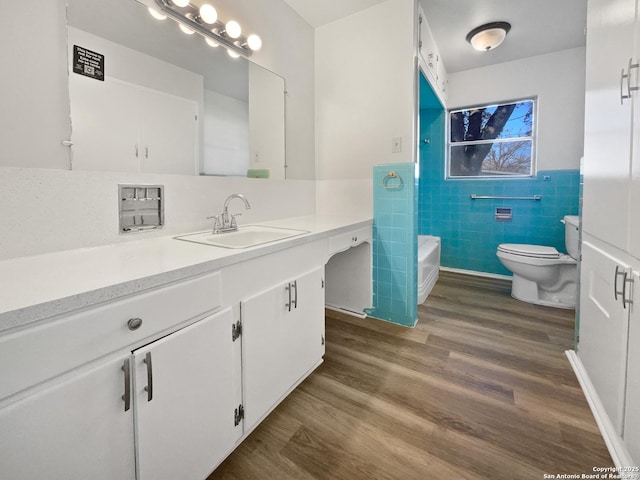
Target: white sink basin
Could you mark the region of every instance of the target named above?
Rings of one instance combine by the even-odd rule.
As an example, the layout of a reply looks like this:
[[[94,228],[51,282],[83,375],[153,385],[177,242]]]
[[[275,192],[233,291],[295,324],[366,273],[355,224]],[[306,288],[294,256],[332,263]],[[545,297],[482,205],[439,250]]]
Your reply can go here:
[[[240,226],[237,231],[225,233],[214,234],[210,231],[184,235],[174,237],[175,239],[219,247],[237,249],[247,248],[262,244],[276,241],[308,233],[308,231],[304,230],[291,229],[276,227],[257,225]]]

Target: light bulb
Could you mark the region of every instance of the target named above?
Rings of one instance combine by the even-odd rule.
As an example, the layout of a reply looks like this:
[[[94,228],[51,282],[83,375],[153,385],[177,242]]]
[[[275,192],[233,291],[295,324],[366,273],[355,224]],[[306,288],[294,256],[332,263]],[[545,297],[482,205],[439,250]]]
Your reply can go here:
[[[167,18],[167,16],[150,7],[148,7],[148,10],[152,17],[158,20],[163,20]]]
[[[185,7],[189,5],[189,0],[172,0],[172,3],[179,7]]]
[[[188,35],[191,35],[195,33],[192,29],[180,23],[179,22],[179,27],[182,31],[184,33]]]
[[[241,34],[241,26],[236,22],[237,21],[231,20],[227,22],[225,26],[225,30],[227,34],[230,38],[238,38]]]
[[[217,20],[217,11],[212,5],[208,4],[203,4],[199,10],[199,15],[203,22],[210,24],[214,24]]]
[[[239,54],[232,50],[228,49],[227,50],[228,55],[232,58],[239,58],[240,56]]]
[[[247,44],[251,50],[256,51],[256,50],[260,50],[262,47],[262,40],[259,36],[254,33],[253,33],[247,37]]]
[[[205,37],[205,40],[207,44],[211,47],[215,48],[219,46],[219,44],[211,38]]]

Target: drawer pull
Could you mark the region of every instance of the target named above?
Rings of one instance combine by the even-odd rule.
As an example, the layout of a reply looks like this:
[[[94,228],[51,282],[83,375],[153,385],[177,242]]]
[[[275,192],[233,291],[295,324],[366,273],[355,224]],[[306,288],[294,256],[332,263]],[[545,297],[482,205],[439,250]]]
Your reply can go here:
[[[141,318],[132,318],[128,320],[127,325],[129,330],[134,331],[141,327],[143,322]]]
[[[293,287],[295,290],[295,294],[293,302],[294,304],[294,308],[298,309],[297,308],[298,300],[298,293],[297,284],[297,280],[293,282]]]
[[[145,356],[144,360],[143,360],[147,367],[147,385],[144,389],[147,393],[147,399],[149,403],[153,398],[153,383],[152,362],[151,353],[147,352]]]
[[[291,311],[292,303],[292,294],[291,292],[292,288],[292,284],[290,283],[288,283],[286,287],[285,285],[285,290],[287,290],[288,294],[288,303],[285,304],[285,307],[287,307],[289,312]]]
[[[124,395],[121,397],[124,402],[124,412],[128,411],[130,408],[130,402],[131,398],[130,385],[131,384],[130,377],[130,360],[125,358],[123,366],[122,365],[121,369],[124,373]]]
[[[618,294],[623,294],[623,291],[619,291],[618,288],[618,277],[621,276],[625,277],[625,281],[626,279],[626,272],[624,271],[620,271],[620,268],[617,264],[615,268],[614,283],[614,298],[617,302],[618,298]],[[623,303],[624,305],[624,300]]]

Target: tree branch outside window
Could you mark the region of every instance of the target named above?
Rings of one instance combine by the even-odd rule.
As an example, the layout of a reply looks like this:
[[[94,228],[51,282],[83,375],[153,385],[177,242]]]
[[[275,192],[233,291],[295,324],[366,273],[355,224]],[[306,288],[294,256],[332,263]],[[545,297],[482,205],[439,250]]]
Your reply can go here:
[[[507,104],[483,106],[449,112],[450,120],[449,164],[448,177],[506,176],[533,176],[534,100],[528,99]]]

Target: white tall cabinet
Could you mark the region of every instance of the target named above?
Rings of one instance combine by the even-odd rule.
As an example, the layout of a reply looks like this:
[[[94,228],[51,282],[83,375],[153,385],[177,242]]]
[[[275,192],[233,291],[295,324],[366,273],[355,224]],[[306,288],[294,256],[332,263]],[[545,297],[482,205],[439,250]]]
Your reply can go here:
[[[637,212],[640,195],[640,98],[634,87],[638,87],[639,35],[638,0],[589,0],[588,7],[586,78],[583,213],[582,223],[583,235],[581,273],[580,318],[577,354],[587,378],[587,391],[615,462],[619,466],[638,466],[640,461],[640,296],[637,292],[640,268],[640,217]]]

